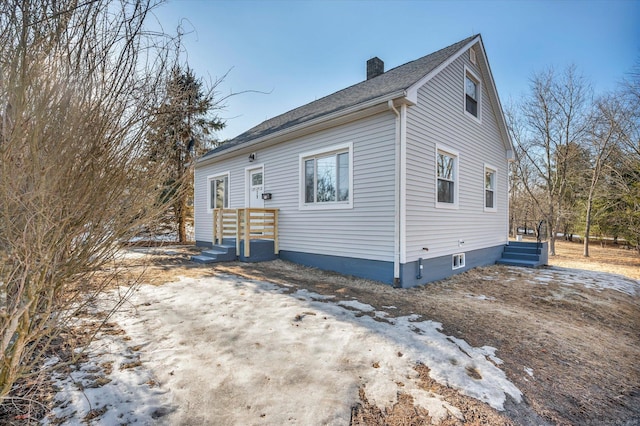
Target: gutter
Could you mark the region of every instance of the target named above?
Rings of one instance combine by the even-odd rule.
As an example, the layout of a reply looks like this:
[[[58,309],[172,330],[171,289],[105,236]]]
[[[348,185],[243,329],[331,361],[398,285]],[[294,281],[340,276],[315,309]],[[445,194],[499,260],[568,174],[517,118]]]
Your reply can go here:
[[[313,127],[320,127],[324,124],[343,117],[363,111],[374,106],[386,103],[394,99],[406,97],[406,93],[403,89],[384,96],[360,103],[356,105],[330,113],[288,128],[260,137],[249,142],[241,143],[235,146],[196,160],[196,165],[201,166],[225,157],[230,156],[239,151],[246,150],[266,142],[271,142],[276,143],[289,138],[293,138],[296,133],[305,132],[307,129],[307,134],[315,131]]]
[[[394,273],[393,286],[397,288],[401,287],[400,271],[401,231],[400,233],[401,195],[401,184],[400,186],[401,164],[400,158],[401,152],[401,142],[402,138],[401,131],[401,115],[397,108],[394,105],[393,100],[388,100],[388,108],[396,115],[395,148],[395,170],[394,177],[395,199],[394,214],[395,218],[394,235]]]

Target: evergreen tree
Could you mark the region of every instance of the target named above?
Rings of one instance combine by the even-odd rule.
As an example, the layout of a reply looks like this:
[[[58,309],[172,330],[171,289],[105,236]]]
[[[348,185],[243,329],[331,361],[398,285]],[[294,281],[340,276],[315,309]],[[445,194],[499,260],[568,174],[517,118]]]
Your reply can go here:
[[[172,197],[173,222],[177,229],[178,239],[181,243],[186,241],[186,226],[189,216],[188,200],[193,192],[192,165],[196,158],[216,145],[213,132],[224,128],[225,123],[214,113],[222,107],[215,98],[213,89],[205,90],[201,81],[188,66],[184,68],[174,67],[166,84],[166,100],[157,110],[147,137],[148,149],[150,161],[163,163],[171,172],[171,177],[165,184],[165,194]],[[221,81],[217,81],[214,87]]]

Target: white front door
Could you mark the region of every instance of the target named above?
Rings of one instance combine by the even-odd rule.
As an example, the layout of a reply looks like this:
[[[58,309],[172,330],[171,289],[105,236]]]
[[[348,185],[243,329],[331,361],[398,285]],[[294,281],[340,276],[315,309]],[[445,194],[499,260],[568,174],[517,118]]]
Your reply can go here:
[[[264,208],[264,201],[262,197],[264,187],[263,182],[263,170],[261,167],[260,169],[256,169],[248,171],[248,188],[247,186],[248,196],[249,200],[248,207],[253,208]]]

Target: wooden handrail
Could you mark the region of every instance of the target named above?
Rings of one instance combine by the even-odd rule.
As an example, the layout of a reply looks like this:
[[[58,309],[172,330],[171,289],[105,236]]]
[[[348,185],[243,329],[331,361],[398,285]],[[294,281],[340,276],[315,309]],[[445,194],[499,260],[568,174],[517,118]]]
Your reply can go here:
[[[253,239],[272,239],[274,242],[274,251],[277,255],[279,251],[278,234],[278,215],[279,209],[253,208],[241,208],[237,209],[213,209],[213,238],[214,244],[221,244],[225,237],[236,238],[236,249],[239,254],[240,247],[240,240],[244,241],[244,257],[250,257],[250,241]]]

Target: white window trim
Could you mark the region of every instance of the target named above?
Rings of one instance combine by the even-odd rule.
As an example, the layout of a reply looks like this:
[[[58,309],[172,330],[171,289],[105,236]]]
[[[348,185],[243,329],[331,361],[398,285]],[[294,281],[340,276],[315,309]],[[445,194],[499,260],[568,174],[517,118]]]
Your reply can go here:
[[[491,165],[484,163],[482,183],[483,191],[482,193],[483,197],[483,204],[485,212],[498,212],[497,205],[497,192],[498,172],[497,168]],[[486,173],[488,170],[492,171],[494,174],[493,202],[494,207],[490,208],[486,207],[486,190],[485,185]]]
[[[347,209],[353,209],[353,203],[353,142],[336,145],[303,153],[299,155],[299,210],[324,210]],[[305,175],[304,164],[306,159],[323,154],[330,154],[339,152],[340,151],[347,151],[349,154],[349,197],[348,201],[342,201],[318,203],[309,204],[305,203],[305,187],[304,183]]]
[[[452,264],[452,270],[460,269],[465,267],[465,253],[458,253],[452,255],[452,261],[451,266]],[[456,267],[455,264],[455,258],[458,258],[458,264]]]
[[[464,114],[479,123],[483,122],[482,121],[482,81],[478,75],[471,69],[465,65],[464,69],[463,82],[463,100],[462,105]],[[470,113],[466,109],[466,79],[468,75],[476,82],[477,94],[477,110],[478,114],[477,117]]]
[[[459,152],[448,147],[436,143],[435,158],[435,166],[434,170],[435,180],[435,207],[445,209],[453,209],[457,210],[459,207],[459,188],[460,184],[459,171],[459,163],[460,161]],[[438,152],[442,152],[451,156],[455,157],[454,160],[454,203],[444,203],[438,201]]]
[[[207,203],[207,212],[212,214],[213,210],[211,207],[211,180],[218,179],[222,177],[227,177],[227,185],[230,187],[231,186],[230,171],[213,175],[208,175],[206,179]],[[231,193],[230,188],[227,189],[227,194],[229,194],[229,199]],[[227,200],[227,208],[230,208],[230,200]]]

